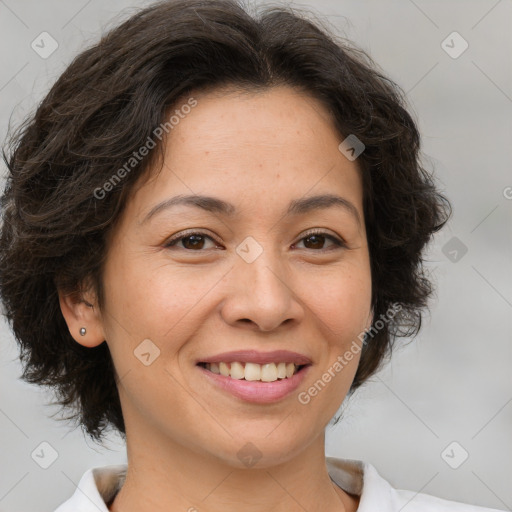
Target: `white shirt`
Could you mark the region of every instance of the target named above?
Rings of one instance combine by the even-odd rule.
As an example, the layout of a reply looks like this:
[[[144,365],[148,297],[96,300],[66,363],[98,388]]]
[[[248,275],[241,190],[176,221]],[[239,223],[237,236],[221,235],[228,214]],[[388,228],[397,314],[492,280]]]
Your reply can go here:
[[[429,495],[403,490],[396,490],[383,478],[379,474],[371,464],[360,461],[327,457],[326,461],[329,474],[334,483],[350,494],[360,496],[358,512],[400,512],[501,512],[496,509],[485,508],[437,498]],[[113,499],[123,484],[126,476],[127,464],[96,467],[87,470],[83,475],[74,493],[70,498],[57,508],[55,512],[109,512],[107,506]]]

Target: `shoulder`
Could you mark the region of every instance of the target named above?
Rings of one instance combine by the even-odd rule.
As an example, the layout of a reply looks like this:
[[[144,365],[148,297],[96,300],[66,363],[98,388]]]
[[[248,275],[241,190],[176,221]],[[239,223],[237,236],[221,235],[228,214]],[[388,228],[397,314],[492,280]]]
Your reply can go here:
[[[471,505],[465,503],[452,501],[425,494],[404,490],[395,490],[399,509],[407,505],[406,512],[435,512],[440,511],[461,512],[503,512],[496,509],[489,508]]]
[[[91,468],[85,471],[71,497],[59,506],[54,512],[108,512],[107,504],[119,489],[122,485],[126,476],[127,464],[110,465]]]
[[[397,512],[401,511],[414,512],[504,512],[497,509],[487,508],[469,505],[464,503],[447,500],[429,495],[407,490],[394,489],[377,471],[373,465],[362,461],[327,457],[326,462],[331,479],[345,491],[360,497],[359,506],[357,512],[373,512],[377,510],[381,512]]]

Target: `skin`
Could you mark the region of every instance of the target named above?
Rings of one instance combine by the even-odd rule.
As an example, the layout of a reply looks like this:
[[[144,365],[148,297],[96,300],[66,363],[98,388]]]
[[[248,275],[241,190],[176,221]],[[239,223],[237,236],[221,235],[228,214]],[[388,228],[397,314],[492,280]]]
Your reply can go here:
[[[92,348],[107,340],[120,381],[118,385],[127,434],[128,476],[110,510],[116,512],[153,511],[231,511],[243,509],[250,512],[355,511],[360,501],[332,483],[325,464],[324,429],[346,396],[359,364],[359,353],[306,405],[298,401],[298,393],[311,387],[371,324],[371,273],[364,221],[362,183],[357,161],[349,161],[337,148],[343,137],[337,133],[326,109],[315,99],[285,86],[252,93],[225,90],[194,95],[199,104],[169,133],[163,169],[138,185],[111,237],[104,275],[106,294],[104,308],[90,307],[61,294],[61,308],[71,333],[78,343]],[[289,350],[305,354],[313,361],[304,382],[290,395],[272,404],[251,404],[213,386],[195,365],[199,358],[237,349]],[[185,205],[162,211],[143,223],[143,219],[157,203],[179,194],[211,195],[233,204],[236,209],[232,217]],[[289,217],[284,216],[289,201],[324,193],[337,194],[353,204],[361,220],[341,207],[324,208]],[[237,254],[236,247],[249,235],[264,249],[256,260],[249,264]],[[145,338],[157,346],[161,354],[147,367],[133,353]],[[163,247],[172,235],[191,229],[207,234],[195,247],[188,238],[177,242],[174,247]],[[262,456],[253,467],[245,466],[236,453],[250,441]],[[337,247],[328,237],[313,240],[303,234],[314,227],[345,242],[346,247]],[[95,294],[90,289],[83,298],[96,306]],[[88,328],[85,337],[78,334],[81,326]]]

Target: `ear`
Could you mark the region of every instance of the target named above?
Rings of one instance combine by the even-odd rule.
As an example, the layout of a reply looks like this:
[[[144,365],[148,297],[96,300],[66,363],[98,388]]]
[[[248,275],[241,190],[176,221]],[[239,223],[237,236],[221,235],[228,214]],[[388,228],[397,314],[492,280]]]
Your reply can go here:
[[[105,337],[102,320],[96,298],[91,292],[79,292],[65,293],[59,289],[58,291],[60,307],[70,333],[77,343],[90,348],[97,346],[105,341]],[[86,328],[84,336],[80,332],[82,328]]]

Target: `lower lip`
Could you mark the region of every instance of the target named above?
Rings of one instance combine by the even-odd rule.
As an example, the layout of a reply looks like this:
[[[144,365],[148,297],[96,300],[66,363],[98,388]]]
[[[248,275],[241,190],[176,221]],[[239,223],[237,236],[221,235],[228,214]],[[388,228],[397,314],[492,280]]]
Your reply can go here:
[[[252,381],[247,381],[243,379],[235,379],[214,373],[200,366],[196,366],[213,384],[228,392],[236,397],[248,402],[266,404],[276,402],[286,397],[295,391],[308,373],[310,365],[304,367],[298,372],[291,377],[272,382]]]

